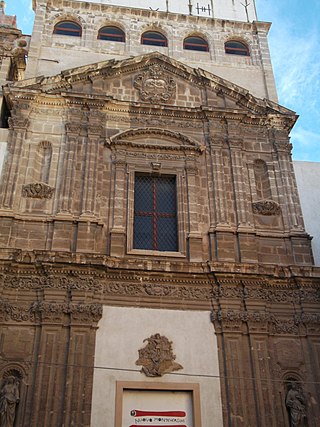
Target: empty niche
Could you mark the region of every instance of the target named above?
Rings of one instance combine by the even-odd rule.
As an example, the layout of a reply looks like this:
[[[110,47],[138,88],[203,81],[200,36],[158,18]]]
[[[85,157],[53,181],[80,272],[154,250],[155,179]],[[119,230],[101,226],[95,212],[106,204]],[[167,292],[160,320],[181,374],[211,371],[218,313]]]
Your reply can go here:
[[[272,196],[270,184],[268,170],[267,165],[263,160],[259,159],[258,159],[254,161],[254,172],[256,189],[257,199],[260,200],[268,200],[272,199]]]

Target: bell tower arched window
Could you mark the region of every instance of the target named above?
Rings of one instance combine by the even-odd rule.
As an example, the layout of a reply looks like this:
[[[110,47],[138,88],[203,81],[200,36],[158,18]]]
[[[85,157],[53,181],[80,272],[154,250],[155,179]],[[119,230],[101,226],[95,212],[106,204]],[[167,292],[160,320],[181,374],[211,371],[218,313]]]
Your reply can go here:
[[[225,43],[225,53],[230,54],[244,56],[250,56],[250,54],[249,49],[247,45],[239,41],[235,40],[230,40]]]
[[[63,35],[70,36],[81,37],[82,33],[82,29],[80,25],[78,23],[71,21],[61,21],[55,25],[53,33],[57,35]]]
[[[183,48],[186,50],[191,50],[208,52],[209,51],[209,47],[207,41],[201,37],[197,36],[192,36],[185,38],[183,44]]]
[[[100,40],[104,40],[118,42],[125,42],[125,33],[119,28],[115,26],[106,26],[99,29],[98,36],[97,38]]]
[[[148,45],[159,46],[166,47],[168,46],[168,42],[166,37],[162,34],[158,32],[154,31],[148,31],[144,33],[143,32],[141,39],[141,44]]]

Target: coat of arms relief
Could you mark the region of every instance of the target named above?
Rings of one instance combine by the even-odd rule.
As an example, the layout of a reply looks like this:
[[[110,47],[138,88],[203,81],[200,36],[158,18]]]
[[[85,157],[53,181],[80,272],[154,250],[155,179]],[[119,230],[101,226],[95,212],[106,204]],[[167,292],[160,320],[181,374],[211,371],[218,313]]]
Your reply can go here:
[[[143,101],[148,101],[152,103],[160,103],[158,102],[166,103],[172,99],[176,92],[176,82],[162,70],[159,64],[154,64],[145,71],[137,76],[134,81],[134,87],[139,90],[140,98]]]
[[[168,340],[168,338],[157,333],[147,338],[142,342],[147,342],[147,345],[143,348],[139,350],[139,358],[136,362],[136,365],[142,365],[141,371],[147,376],[152,377],[161,376],[167,373],[182,369],[184,367],[174,361],[176,357],[173,353],[172,346],[172,342]]]

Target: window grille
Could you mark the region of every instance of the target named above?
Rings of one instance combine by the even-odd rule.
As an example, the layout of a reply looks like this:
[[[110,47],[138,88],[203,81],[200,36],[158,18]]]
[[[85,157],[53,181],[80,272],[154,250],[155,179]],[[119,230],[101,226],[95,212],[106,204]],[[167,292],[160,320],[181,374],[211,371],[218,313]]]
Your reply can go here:
[[[63,35],[81,37],[82,33],[82,30],[80,25],[74,22],[70,21],[64,21],[60,22],[55,25],[53,33],[59,35]]]
[[[229,41],[225,43],[225,52],[229,54],[239,55],[244,56],[249,56],[249,50],[247,46],[245,44],[238,41]]]
[[[98,39],[103,40],[118,42],[125,42],[125,34],[120,28],[113,26],[107,26],[100,29],[98,33]]]
[[[167,47],[168,46],[168,42],[166,37],[162,34],[158,32],[150,31],[148,31],[143,34],[141,38],[141,43],[145,45],[150,45]]]
[[[178,251],[177,218],[176,187],[176,179],[172,176],[157,176],[136,174],[135,179],[134,208],[134,240],[133,245],[134,249],[139,249],[163,251]]]
[[[209,51],[209,47],[207,42],[203,38],[196,36],[193,36],[185,38],[183,44],[183,48],[186,50],[190,50],[203,51],[207,52]]]

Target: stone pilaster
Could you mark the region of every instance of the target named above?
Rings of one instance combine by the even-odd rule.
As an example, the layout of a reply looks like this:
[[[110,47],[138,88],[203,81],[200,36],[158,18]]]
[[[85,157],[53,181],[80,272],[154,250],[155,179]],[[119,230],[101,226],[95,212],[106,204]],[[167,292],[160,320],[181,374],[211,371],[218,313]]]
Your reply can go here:
[[[114,200],[111,231],[110,254],[113,256],[123,256],[126,249],[126,211],[127,213],[126,204],[126,193],[127,171],[127,164],[124,158],[118,155],[113,161],[114,171]]]
[[[187,184],[188,201],[189,223],[189,231],[188,236],[190,261],[202,261],[202,238],[201,233],[199,229],[199,219],[198,215],[199,207],[198,209],[199,204],[197,198],[197,176],[198,170],[194,162],[187,162],[186,166]]]
[[[11,131],[9,135],[7,159],[1,182],[0,191],[1,196],[0,207],[4,209],[11,209],[13,206],[15,193],[17,189],[17,183],[19,180],[19,176],[21,172],[21,159],[23,152],[23,144],[29,124],[28,118],[15,116],[11,118],[9,122]]]

